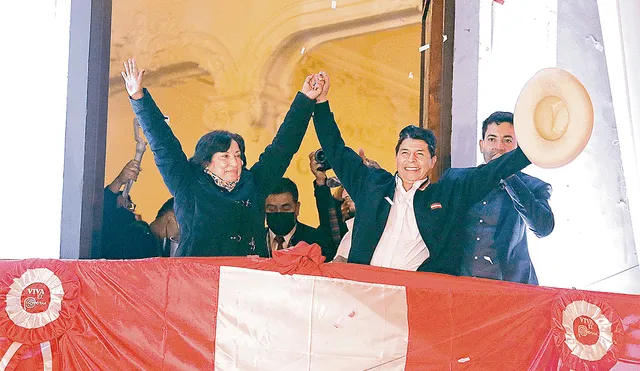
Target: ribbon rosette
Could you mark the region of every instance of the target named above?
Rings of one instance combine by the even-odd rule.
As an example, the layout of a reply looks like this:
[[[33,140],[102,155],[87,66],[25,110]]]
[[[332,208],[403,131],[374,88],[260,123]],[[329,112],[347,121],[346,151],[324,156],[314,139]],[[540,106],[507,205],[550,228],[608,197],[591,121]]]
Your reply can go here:
[[[620,318],[610,305],[587,292],[571,292],[562,295],[554,302],[554,336],[556,345],[560,350],[560,363],[567,368],[578,370],[609,370],[616,364],[617,358],[620,353],[620,345],[625,332]]]
[[[51,370],[53,362],[52,348],[57,348],[51,341],[60,337],[70,326],[78,307],[79,283],[75,273],[66,268],[65,263],[57,260],[43,260],[34,259],[14,262],[5,265],[3,271],[0,275],[0,337],[8,338],[7,346],[0,347],[0,370],[9,370],[16,367],[21,354],[36,345],[42,354],[44,369]]]

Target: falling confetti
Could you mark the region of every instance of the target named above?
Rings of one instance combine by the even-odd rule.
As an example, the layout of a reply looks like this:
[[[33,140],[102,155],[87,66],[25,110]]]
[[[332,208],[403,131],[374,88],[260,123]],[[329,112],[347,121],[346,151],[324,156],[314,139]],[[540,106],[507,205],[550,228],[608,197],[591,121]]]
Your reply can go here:
[[[591,42],[596,49],[597,50],[601,52],[603,52],[604,49],[602,43],[601,43],[591,35],[590,34],[589,38]]]
[[[443,35],[443,44],[447,39],[447,35]]]
[[[413,74],[414,73],[410,72],[408,77],[409,79],[413,79]]]
[[[341,328],[346,316],[350,317],[348,318],[353,318],[357,315],[356,314],[355,310],[352,310],[352,311],[348,313],[345,311],[336,321],[333,326],[336,328]]]
[[[331,8],[334,9],[336,9],[337,5],[337,0],[332,0],[331,4]]]
[[[457,361],[460,363],[465,363],[471,360],[470,359],[469,357],[464,357],[466,358],[462,358]]]
[[[305,47],[302,47],[301,52],[301,54],[305,54],[304,53],[306,49]]]
[[[425,44],[427,45],[424,45],[419,48],[419,52],[422,52],[430,48],[430,44]]]
[[[493,263],[492,259],[488,256],[484,256],[483,258],[487,261],[491,263],[492,265]]]

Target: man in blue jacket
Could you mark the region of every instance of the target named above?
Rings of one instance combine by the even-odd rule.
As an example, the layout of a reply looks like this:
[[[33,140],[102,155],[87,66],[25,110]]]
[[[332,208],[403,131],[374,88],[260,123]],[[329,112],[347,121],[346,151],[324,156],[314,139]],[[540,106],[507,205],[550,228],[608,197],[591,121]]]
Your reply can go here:
[[[436,139],[432,131],[408,125],[400,133],[396,149],[396,163],[397,171],[395,175],[384,170],[367,167],[360,156],[345,145],[328,103],[329,77],[326,73],[320,72],[324,82],[323,91],[317,99],[314,114],[314,123],[316,132],[325,154],[345,188],[355,202],[358,212],[355,219],[351,248],[347,262],[402,269],[457,274],[459,270],[461,253],[452,242],[456,239],[456,228],[470,207],[477,203],[504,179],[531,163],[519,148],[487,164],[472,169],[456,178],[444,177],[434,184],[430,181],[429,176],[437,160],[435,155]]]
[[[536,178],[518,171],[504,180],[469,210],[461,227],[461,237],[458,241],[463,250],[460,275],[471,276],[531,284],[538,284],[537,277],[529,255],[526,232],[528,227],[537,237],[544,237],[550,234],[554,227],[554,216],[548,202],[552,189],[550,185]],[[516,149],[517,142],[513,125],[513,113],[497,111],[493,113],[482,123],[482,139],[478,142],[486,165]],[[462,176],[473,169],[449,169],[447,176],[454,177]]]

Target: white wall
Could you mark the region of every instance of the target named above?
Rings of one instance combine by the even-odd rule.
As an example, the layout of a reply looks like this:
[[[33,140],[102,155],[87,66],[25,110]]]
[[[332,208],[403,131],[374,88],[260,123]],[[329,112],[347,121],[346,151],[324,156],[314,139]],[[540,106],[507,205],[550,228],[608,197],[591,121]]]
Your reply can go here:
[[[547,170],[530,166],[524,171],[551,184],[555,188],[550,203],[555,215],[556,227],[551,236],[541,239],[529,234],[530,251],[541,285],[592,289],[616,292],[640,293],[640,281],[634,269],[637,259],[631,219],[631,211],[627,193],[633,192],[626,187],[621,150],[618,145],[621,134],[616,125],[619,118],[613,113],[612,95],[607,72],[619,67],[614,65],[607,67],[597,1],[540,0],[505,1],[503,5],[490,0],[482,0],[480,8],[480,26],[478,110],[478,124],[492,112],[498,110],[513,111],[519,92],[529,78],[540,69],[547,67],[562,67],[580,78],[592,97],[595,113],[595,126],[592,138],[584,152],[572,163],[559,169]],[[633,49],[638,52],[637,41]]]
[[[3,87],[0,99],[3,141],[0,147],[0,161],[2,206],[0,258],[58,258],[60,246],[60,229],[66,105],[69,31],[70,0],[21,0],[0,2],[0,49],[3,53],[0,63]]]

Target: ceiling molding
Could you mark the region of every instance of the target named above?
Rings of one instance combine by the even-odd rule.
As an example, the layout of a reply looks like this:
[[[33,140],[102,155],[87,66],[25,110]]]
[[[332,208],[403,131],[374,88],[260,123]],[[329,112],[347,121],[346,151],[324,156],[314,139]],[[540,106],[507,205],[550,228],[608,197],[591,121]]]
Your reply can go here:
[[[216,82],[218,94],[225,94],[228,86],[235,86],[237,82],[238,70],[237,65],[231,54],[225,45],[215,37],[203,32],[187,32],[167,26],[175,32],[169,39],[164,32],[146,41],[145,49],[136,49],[138,53],[133,53],[132,49],[140,43],[131,44],[113,41],[111,56],[111,79],[118,78],[122,69],[122,63],[128,58],[134,56],[140,61],[144,61],[142,67],[146,69],[149,74],[159,75],[168,71],[175,78],[175,66],[195,64],[198,69],[207,72]]]
[[[330,50],[324,49],[320,52],[315,52],[313,57],[324,60],[329,65],[335,66],[340,69],[345,70],[383,84],[384,85],[395,92],[411,96],[419,95],[419,85],[412,84],[408,76],[409,72],[413,72],[419,78],[419,71],[401,71],[387,64],[382,63],[375,59],[369,58],[345,48],[334,46]],[[416,47],[416,58],[419,58],[419,53]]]

